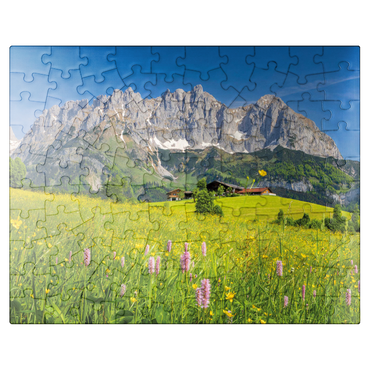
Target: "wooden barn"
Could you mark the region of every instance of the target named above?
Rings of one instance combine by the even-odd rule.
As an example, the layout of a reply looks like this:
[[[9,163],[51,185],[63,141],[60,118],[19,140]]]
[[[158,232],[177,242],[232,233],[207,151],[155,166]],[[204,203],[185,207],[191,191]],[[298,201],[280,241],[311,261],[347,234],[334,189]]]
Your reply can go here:
[[[270,188],[266,187],[264,187],[262,188],[243,189],[240,191],[235,192],[239,194],[252,195],[277,195],[273,193]]]
[[[231,188],[233,193],[237,193],[238,191],[242,191],[244,188],[240,186],[231,184],[225,183],[224,182],[215,180],[208,184],[207,185],[207,190],[216,192],[218,188],[218,187],[222,185],[225,189],[226,190],[227,188]]]
[[[181,200],[179,196],[179,195],[182,190],[178,188],[178,189],[171,190],[171,191],[166,193],[167,197],[167,201],[168,200],[172,201]],[[193,192],[191,191],[184,191],[184,199],[191,199],[193,194]]]

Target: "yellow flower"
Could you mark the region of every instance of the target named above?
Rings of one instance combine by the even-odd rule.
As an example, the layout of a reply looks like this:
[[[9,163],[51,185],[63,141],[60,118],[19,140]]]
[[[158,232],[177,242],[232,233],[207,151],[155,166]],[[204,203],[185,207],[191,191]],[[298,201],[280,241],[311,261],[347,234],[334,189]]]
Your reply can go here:
[[[29,297],[34,298],[34,295],[32,294],[29,295],[31,296]]]
[[[228,294],[227,292],[226,299],[226,300],[230,300],[228,301],[233,302],[233,299],[236,294],[236,293],[229,292]]]
[[[252,308],[254,309],[258,308],[254,305],[252,305]]]
[[[262,258],[268,258],[268,256],[267,255],[263,255]]]
[[[22,222],[23,221],[19,219],[19,217],[15,220],[11,220],[11,222],[12,226],[16,228],[17,229],[19,229],[20,225],[21,227]]]
[[[130,299],[132,303],[138,302],[137,301],[137,299],[133,297],[130,298]]]
[[[249,317],[247,321],[250,323],[252,322],[252,318],[251,320]]]
[[[263,177],[267,175],[267,172],[263,170],[260,170],[258,171],[259,175]]]
[[[210,315],[213,316],[214,315],[212,311],[210,311]]]
[[[169,253],[167,252],[166,251],[165,256],[169,256]]]
[[[230,290],[232,288],[225,286],[225,290]]]
[[[229,317],[232,317],[236,315],[232,315],[232,313],[225,310],[222,311]]]
[[[107,273],[111,272],[110,271],[107,267],[106,272]]]
[[[267,322],[262,319],[260,320],[261,324],[267,324],[265,323]]]
[[[192,285],[193,289],[197,289],[197,284],[194,284]]]
[[[308,257],[306,255],[301,253],[302,257],[304,258]]]
[[[45,291],[47,295],[50,291],[50,289],[47,289]]]

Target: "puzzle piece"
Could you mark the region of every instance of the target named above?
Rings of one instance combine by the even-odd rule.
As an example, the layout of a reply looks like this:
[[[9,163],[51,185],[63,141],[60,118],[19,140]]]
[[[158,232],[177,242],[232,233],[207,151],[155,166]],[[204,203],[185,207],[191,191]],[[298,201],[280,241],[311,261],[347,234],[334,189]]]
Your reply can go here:
[[[11,47],[10,215],[10,323],[25,323],[358,323],[360,286],[359,219],[360,172],[359,153],[359,55],[357,47],[30,47]]]

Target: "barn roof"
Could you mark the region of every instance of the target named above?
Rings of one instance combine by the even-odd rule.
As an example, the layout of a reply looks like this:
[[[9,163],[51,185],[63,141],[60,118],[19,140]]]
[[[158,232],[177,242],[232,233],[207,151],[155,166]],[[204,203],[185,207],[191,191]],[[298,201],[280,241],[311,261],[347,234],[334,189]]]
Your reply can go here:
[[[264,188],[260,188],[244,189],[239,192],[240,193],[261,193],[267,190],[272,193],[271,189],[267,187],[262,187]]]
[[[207,184],[207,187],[212,184],[217,183],[226,187],[229,187],[234,189],[238,189],[242,190],[244,188],[242,187],[237,185],[231,184],[226,183],[221,181],[215,180],[211,182],[212,183]]]

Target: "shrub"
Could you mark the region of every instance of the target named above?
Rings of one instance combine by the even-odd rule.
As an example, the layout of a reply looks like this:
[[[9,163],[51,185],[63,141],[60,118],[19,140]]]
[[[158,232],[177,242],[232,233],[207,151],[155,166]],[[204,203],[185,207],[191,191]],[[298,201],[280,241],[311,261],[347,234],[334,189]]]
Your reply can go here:
[[[293,218],[289,217],[287,217],[286,220],[286,225],[289,226],[295,226],[295,220]]]
[[[322,223],[320,220],[315,219],[311,221],[308,226],[311,229],[321,229]]]
[[[206,190],[200,190],[197,195],[196,200],[195,208],[197,213],[212,213],[214,208],[213,198],[211,194]]]
[[[308,225],[310,222],[310,218],[308,214],[304,213],[304,214],[302,218],[295,221],[295,225],[298,226],[308,226]]]
[[[280,209],[278,214],[277,217],[277,222],[278,224],[282,224],[284,221],[284,211],[281,209]]]
[[[217,205],[216,204],[213,208],[213,213],[217,215],[222,216],[224,215],[221,206]]]

